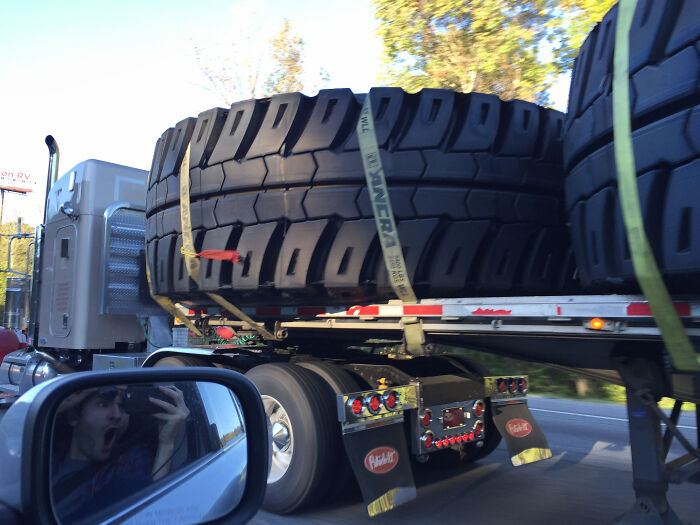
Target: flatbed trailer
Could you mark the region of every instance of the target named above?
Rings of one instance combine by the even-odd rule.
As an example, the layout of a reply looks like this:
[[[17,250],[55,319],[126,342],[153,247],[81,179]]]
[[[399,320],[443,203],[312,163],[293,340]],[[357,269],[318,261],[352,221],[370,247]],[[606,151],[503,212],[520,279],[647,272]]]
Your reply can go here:
[[[696,418],[700,419],[700,373],[675,370],[645,297],[637,295],[580,295],[565,296],[425,299],[413,304],[405,304],[398,301],[349,307],[275,307],[243,308],[244,312],[274,333],[276,340],[267,342],[268,349],[294,348],[293,352],[310,352],[317,357],[338,359],[348,347],[367,345],[395,345],[397,357],[413,357],[403,336],[406,324],[419,324],[424,336],[422,356],[450,355],[455,347],[473,349],[529,361],[540,362],[626,387],[634,483],[637,500],[624,519],[634,523],[653,517],[660,523],[676,523],[678,519],[666,500],[668,483],[700,482],[700,429],[697,443],[693,446],[676,428],[682,402],[696,403]],[[700,297],[676,297],[674,305],[696,352],[700,352]],[[192,320],[200,327],[231,326],[243,334],[248,327],[217,307],[201,309],[190,311]],[[211,356],[236,353],[236,344],[203,344],[199,350]],[[667,463],[667,455],[674,436],[686,449],[688,454]],[[675,399],[676,403],[669,416],[660,410],[657,403],[663,396]],[[165,356],[178,354],[178,349],[158,351],[146,359],[144,366],[148,366]],[[255,352],[265,352],[264,346],[253,347]],[[485,385],[497,378],[486,378]],[[343,398],[346,403],[351,395]]]

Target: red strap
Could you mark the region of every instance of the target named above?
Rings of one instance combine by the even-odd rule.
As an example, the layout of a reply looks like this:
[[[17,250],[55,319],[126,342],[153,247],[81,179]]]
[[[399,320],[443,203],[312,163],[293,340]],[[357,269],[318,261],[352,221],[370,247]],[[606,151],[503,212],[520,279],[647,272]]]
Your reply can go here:
[[[210,249],[197,253],[197,257],[224,261],[228,261],[235,264],[241,260],[240,254],[234,250],[222,250]]]

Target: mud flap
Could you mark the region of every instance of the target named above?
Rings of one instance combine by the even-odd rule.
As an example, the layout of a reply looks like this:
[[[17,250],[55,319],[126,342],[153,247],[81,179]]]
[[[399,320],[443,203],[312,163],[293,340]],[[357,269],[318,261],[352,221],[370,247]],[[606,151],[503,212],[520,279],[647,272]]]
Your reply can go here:
[[[512,464],[518,466],[550,458],[552,454],[545,437],[528,408],[527,403],[523,402],[510,402],[499,404],[493,403],[492,408],[493,421],[506,443]]]
[[[357,432],[350,432],[343,435],[345,448],[363,496],[369,516],[374,516],[387,511],[416,498],[416,489],[412,473],[403,424],[390,424]]]

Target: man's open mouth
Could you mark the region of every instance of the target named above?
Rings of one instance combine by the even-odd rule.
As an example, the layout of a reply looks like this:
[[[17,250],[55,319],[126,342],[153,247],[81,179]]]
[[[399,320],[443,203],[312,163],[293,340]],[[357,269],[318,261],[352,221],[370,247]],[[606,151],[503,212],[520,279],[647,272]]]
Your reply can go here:
[[[105,431],[103,441],[103,446],[105,449],[109,449],[113,446],[117,436],[117,428],[111,427]]]

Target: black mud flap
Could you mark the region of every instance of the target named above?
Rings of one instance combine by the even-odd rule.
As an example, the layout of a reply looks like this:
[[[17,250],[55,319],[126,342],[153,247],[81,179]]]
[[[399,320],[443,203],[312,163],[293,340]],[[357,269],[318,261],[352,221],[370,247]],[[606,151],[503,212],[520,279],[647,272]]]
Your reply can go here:
[[[528,408],[527,404],[523,402],[500,404],[492,403],[493,421],[506,443],[512,464],[518,466],[550,458],[552,454],[545,437]]]
[[[383,426],[344,434],[343,438],[346,451],[362,493],[370,517],[387,511],[416,498],[416,489],[412,473],[408,449],[402,424],[390,424]]]

